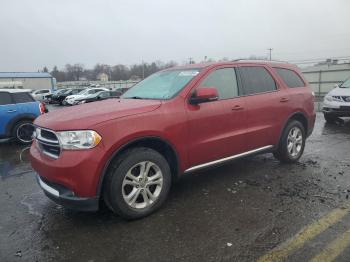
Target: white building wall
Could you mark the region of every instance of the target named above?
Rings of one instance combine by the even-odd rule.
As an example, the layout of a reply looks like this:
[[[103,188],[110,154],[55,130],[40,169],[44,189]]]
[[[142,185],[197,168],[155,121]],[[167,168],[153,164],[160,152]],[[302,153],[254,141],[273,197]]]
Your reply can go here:
[[[23,83],[23,89],[30,89],[34,90],[43,89],[51,89],[52,87],[52,85],[51,78],[0,78],[0,81],[3,82],[9,82],[13,81],[17,82],[19,81]]]

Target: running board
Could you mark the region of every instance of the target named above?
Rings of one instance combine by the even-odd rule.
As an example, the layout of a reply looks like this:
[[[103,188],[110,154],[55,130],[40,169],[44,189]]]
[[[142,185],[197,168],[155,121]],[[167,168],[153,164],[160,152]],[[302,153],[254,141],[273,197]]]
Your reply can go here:
[[[252,150],[242,153],[228,157],[205,163],[203,164],[197,165],[185,170],[184,173],[186,173],[199,169],[215,165],[231,160],[247,156],[253,154],[265,151],[266,150],[273,148],[273,145],[270,145],[266,146]]]

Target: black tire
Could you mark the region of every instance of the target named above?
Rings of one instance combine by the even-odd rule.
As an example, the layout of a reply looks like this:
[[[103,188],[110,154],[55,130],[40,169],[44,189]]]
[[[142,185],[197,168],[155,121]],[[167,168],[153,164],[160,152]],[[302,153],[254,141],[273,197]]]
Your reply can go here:
[[[22,121],[18,121],[14,126],[12,130],[12,135],[16,142],[20,144],[31,144],[33,140],[33,138],[30,139],[30,130],[31,130],[29,126],[30,124],[32,127],[32,122],[34,121],[28,120],[20,120]],[[25,138],[24,135],[29,136]],[[34,131],[34,126],[33,129],[32,131]]]
[[[131,220],[141,218],[149,215],[159,209],[165,201],[169,192],[171,184],[171,173],[169,165],[165,158],[155,150],[149,148],[139,147],[128,150],[112,162],[104,182],[104,199],[107,206],[113,211],[125,219]],[[140,162],[149,161],[159,167],[162,174],[162,184],[160,192],[155,201],[149,206],[142,208],[135,208],[129,205],[124,198],[125,188],[123,188],[123,182],[127,172]],[[144,200],[144,197],[140,193],[141,198]]]
[[[277,150],[273,153],[275,157],[283,163],[293,163],[298,161],[302,155],[304,150],[305,146],[306,135],[304,126],[299,121],[293,120],[288,123],[283,131]],[[289,139],[288,136],[293,128],[297,128],[293,130],[300,130],[302,138],[301,139],[301,147],[297,154],[293,155],[288,149],[288,143]]]
[[[327,123],[331,123],[331,124],[335,123],[337,118],[335,116],[325,113],[324,114],[324,119],[325,119]]]

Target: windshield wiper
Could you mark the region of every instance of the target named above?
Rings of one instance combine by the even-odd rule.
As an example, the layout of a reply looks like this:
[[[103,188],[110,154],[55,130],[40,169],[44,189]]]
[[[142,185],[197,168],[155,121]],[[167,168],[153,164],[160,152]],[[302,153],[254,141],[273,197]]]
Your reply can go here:
[[[131,99],[144,99],[142,97],[136,96],[132,96],[130,97],[126,97],[124,98]]]

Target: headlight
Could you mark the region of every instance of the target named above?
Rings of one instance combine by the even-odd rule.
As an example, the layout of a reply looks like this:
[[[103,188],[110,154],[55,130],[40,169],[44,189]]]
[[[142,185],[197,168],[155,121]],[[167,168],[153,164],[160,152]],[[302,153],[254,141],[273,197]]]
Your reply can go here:
[[[327,96],[326,94],[325,99],[327,101],[332,102],[333,101],[332,96]]]
[[[88,149],[93,148],[99,144],[102,138],[101,137],[97,132],[90,130],[83,130],[79,131],[69,131],[57,132],[57,135],[61,144],[63,149],[71,150]]]

